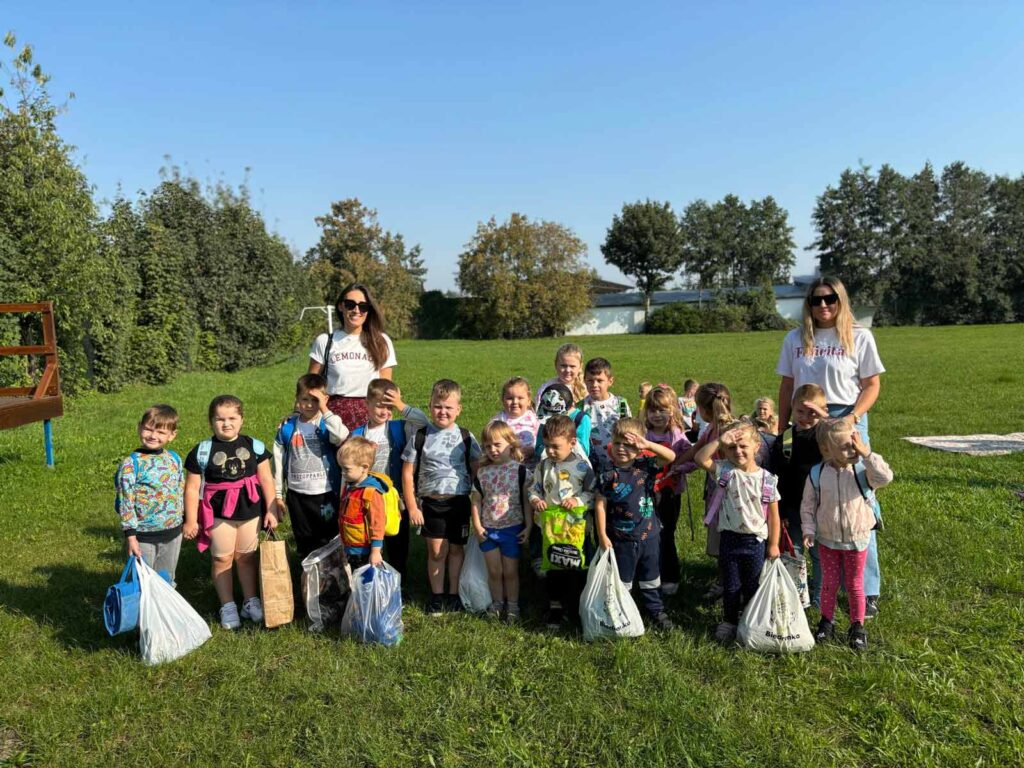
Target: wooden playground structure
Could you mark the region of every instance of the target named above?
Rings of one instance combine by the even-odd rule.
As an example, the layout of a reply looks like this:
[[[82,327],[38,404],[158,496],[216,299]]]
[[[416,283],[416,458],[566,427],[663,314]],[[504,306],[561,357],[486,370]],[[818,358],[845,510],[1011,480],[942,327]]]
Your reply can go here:
[[[52,301],[38,303],[0,304],[0,314],[15,314],[36,313],[41,315],[43,343],[39,345],[0,346],[0,357],[15,356],[41,356],[44,361],[41,374],[34,386],[14,387],[0,387],[0,430],[21,426],[39,421],[43,422],[46,462],[49,467],[54,467],[54,454],[51,419],[63,416],[63,403],[60,387],[58,355]]]

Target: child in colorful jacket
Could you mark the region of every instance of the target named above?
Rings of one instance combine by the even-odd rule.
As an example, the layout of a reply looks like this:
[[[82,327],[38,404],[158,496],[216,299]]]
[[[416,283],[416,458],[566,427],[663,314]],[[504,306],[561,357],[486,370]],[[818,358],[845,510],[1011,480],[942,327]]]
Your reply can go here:
[[[383,562],[382,553],[386,520],[384,494],[386,490],[382,481],[370,473],[378,447],[374,443],[362,437],[352,437],[338,450],[338,458],[345,484],[340,501],[339,527],[341,540],[350,566],[354,570],[368,563],[376,566]]]

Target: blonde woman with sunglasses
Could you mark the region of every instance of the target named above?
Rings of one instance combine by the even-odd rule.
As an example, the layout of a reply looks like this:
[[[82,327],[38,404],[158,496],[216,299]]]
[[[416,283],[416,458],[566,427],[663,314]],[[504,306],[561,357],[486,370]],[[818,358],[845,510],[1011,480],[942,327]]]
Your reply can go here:
[[[789,426],[793,392],[804,384],[814,384],[824,389],[829,417],[846,419],[859,433],[864,444],[869,447],[868,412],[880,395],[880,375],[884,372],[872,332],[856,323],[845,286],[838,278],[821,276],[810,284],[804,301],[802,325],[786,335],[776,370],[781,377],[779,392],[779,431]],[[875,535],[872,531],[864,577],[868,619],[876,615],[880,581]]]

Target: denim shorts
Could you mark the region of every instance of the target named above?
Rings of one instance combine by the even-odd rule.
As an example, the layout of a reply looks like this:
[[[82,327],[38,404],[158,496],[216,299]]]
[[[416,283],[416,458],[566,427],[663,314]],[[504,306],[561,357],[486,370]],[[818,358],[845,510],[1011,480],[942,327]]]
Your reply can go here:
[[[520,556],[521,546],[517,538],[526,526],[522,524],[501,528],[485,528],[487,536],[480,545],[481,552],[487,552],[497,548],[503,557],[517,560]]]

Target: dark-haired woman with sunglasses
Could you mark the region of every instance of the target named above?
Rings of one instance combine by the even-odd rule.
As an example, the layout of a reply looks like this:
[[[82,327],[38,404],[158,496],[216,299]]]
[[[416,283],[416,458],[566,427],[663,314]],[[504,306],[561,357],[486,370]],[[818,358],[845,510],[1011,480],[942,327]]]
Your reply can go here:
[[[838,278],[820,277],[810,284],[804,301],[802,325],[785,336],[776,371],[782,377],[779,390],[780,432],[789,425],[793,392],[803,384],[816,384],[824,390],[829,415],[834,418],[845,418],[857,429],[865,445],[869,446],[868,413],[880,393],[880,375],[884,370],[871,330],[856,324],[845,287]],[[866,617],[871,618],[878,613],[877,602],[880,589],[880,580],[875,535],[872,531],[864,577],[865,593],[867,597]],[[812,558],[817,569],[816,554],[812,549]]]
[[[355,282],[344,289],[335,306],[344,327],[335,330],[330,339],[325,332],[316,338],[310,351],[309,373],[319,373],[327,377],[328,407],[339,416],[350,431],[367,422],[366,395],[369,382],[376,378],[392,379],[392,368],[397,364],[393,343],[383,329],[383,316],[368,287]]]

